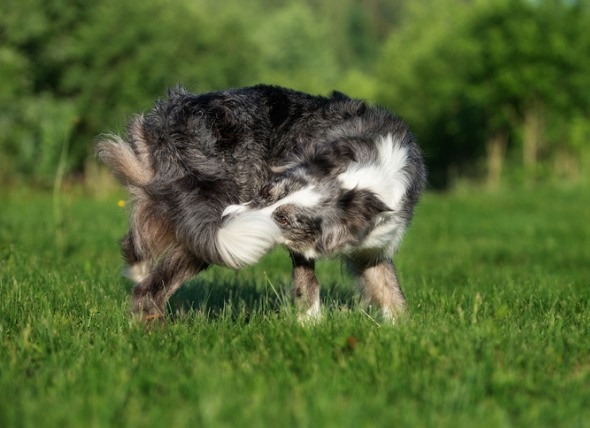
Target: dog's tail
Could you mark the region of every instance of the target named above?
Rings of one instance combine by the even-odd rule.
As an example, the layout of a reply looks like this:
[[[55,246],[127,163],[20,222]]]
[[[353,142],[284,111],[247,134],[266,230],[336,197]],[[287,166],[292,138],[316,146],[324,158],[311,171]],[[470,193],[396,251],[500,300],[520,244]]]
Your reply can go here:
[[[221,264],[236,269],[255,264],[265,254],[276,245],[281,243],[282,239],[281,232],[272,219],[269,210],[244,210],[235,214],[226,215],[220,228],[216,230],[215,245],[216,249],[221,259]],[[235,206],[226,207],[225,215]]]
[[[127,141],[116,135],[107,135],[100,141],[96,144],[96,152],[99,159],[108,167],[119,182],[130,190],[140,188],[148,184],[154,176],[154,172],[148,152],[147,144],[143,129],[143,116],[139,115],[130,122]]]

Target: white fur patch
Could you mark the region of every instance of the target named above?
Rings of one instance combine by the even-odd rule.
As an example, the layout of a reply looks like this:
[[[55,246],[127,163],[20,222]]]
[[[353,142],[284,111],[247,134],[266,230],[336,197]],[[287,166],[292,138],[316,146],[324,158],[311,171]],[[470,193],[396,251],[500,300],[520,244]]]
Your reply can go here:
[[[394,313],[390,308],[384,307],[381,311],[381,316],[383,323],[390,325],[395,325],[396,323],[396,319]]]
[[[281,236],[279,229],[270,216],[259,211],[245,211],[230,219],[218,230],[216,240],[217,248],[223,260],[227,266],[236,269],[255,264],[258,260],[278,243],[280,242]]]
[[[400,204],[408,186],[408,180],[403,170],[407,163],[407,152],[406,148],[402,147],[399,140],[393,138],[391,134],[381,138],[376,143],[378,151],[378,160],[374,163],[366,163],[352,162],[344,173],[340,174],[338,178],[342,184],[343,188],[350,189],[356,188],[369,190],[375,193],[392,211],[396,211],[400,208]]]
[[[408,187],[408,178],[403,170],[407,163],[407,149],[401,146],[400,140],[395,139],[390,133],[376,142],[378,153],[378,158],[376,162],[368,164],[356,162],[352,163],[347,170],[338,177],[344,189],[366,189],[375,193],[392,211],[383,214],[369,235],[359,247],[366,249],[386,249],[391,252],[395,251],[401,241],[405,228],[402,221],[401,223],[396,214],[402,207],[403,199]]]
[[[230,215],[235,215],[248,209],[248,204],[250,203],[244,203],[246,204],[242,204],[230,205],[225,208],[222,214],[222,218],[223,217]]]
[[[286,204],[295,204],[299,206],[313,207],[321,201],[321,194],[315,190],[315,186],[308,186],[293,193],[267,207],[259,209],[249,209],[248,203],[237,205],[231,205],[225,208],[222,216],[229,215],[233,216],[218,230],[217,239],[218,250],[226,265],[233,268],[239,268],[256,263],[260,258],[274,246],[283,242],[281,231],[272,218],[272,214],[277,207]]]
[[[123,275],[130,279],[135,283],[141,282],[149,273],[149,265],[146,261],[142,261],[126,267]]]
[[[388,253],[392,253],[396,251],[401,241],[406,228],[398,222],[396,218],[393,218],[377,225],[370,233],[361,244],[358,248],[365,249],[386,249]]]
[[[317,205],[321,201],[322,195],[316,190],[315,186],[308,186],[294,192],[279,200],[272,205],[261,210],[273,212],[277,207],[287,204],[291,204],[296,205],[302,207],[313,207]]]
[[[308,309],[304,311],[299,313],[297,316],[298,321],[303,325],[312,324],[321,320],[322,316],[320,305],[320,301],[319,296]]]
[[[322,195],[316,191],[315,186],[307,186],[292,193],[277,201],[272,205],[258,209],[250,209],[249,206],[250,202],[237,205],[228,205],[223,212],[222,217],[229,215],[239,214],[247,211],[254,212],[256,211],[266,213],[270,215],[276,208],[282,205],[289,204],[306,207],[312,207],[316,205],[321,201]]]

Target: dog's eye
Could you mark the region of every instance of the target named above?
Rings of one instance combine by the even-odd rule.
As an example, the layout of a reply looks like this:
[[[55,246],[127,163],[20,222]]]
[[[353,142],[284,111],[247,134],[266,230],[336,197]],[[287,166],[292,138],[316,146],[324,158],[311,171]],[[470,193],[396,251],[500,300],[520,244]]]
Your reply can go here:
[[[289,221],[286,216],[282,215],[277,215],[276,217],[276,221],[281,225],[285,225],[289,224]]]

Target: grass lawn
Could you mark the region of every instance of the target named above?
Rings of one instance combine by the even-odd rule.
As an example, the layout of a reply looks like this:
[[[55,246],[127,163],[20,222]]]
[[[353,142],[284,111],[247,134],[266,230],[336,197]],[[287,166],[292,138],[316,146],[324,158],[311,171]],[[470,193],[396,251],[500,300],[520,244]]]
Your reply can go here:
[[[319,265],[325,316],[320,325],[298,326],[288,300],[290,265],[286,252],[277,249],[258,265],[238,272],[214,268],[184,286],[172,299],[168,323],[148,329],[130,320],[128,309],[129,283],[120,276],[121,262],[116,241],[125,232],[126,212],[117,206],[118,197],[98,200],[68,192],[54,205],[51,195],[22,189],[0,191],[0,427],[165,426],[286,426],[317,427],[370,426],[497,427],[590,426],[590,193],[588,189],[517,190],[513,193],[428,195],[422,201],[396,260],[411,314],[405,322],[394,327],[380,325],[356,304],[353,285],[334,260]]]

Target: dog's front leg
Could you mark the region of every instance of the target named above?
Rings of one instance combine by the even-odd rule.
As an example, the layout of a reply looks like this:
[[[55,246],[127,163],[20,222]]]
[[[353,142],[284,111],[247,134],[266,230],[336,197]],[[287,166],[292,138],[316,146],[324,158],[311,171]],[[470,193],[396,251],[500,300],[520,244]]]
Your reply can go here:
[[[315,274],[315,261],[308,259],[298,253],[290,252],[293,265],[293,279],[294,285],[293,292],[294,300],[298,313],[298,317],[300,321],[315,320],[320,318],[320,302],[319,283]]]
[[[394,265],[389,257],[369,258],[364,258],[360,257],[347,260],[350,269],[358,278],[359,287],[364,298],[367,303],[377,306],[381,311],[384,320],[393,321],[400,318],[402,314],[406,311],[406,301],[398,280]]]

